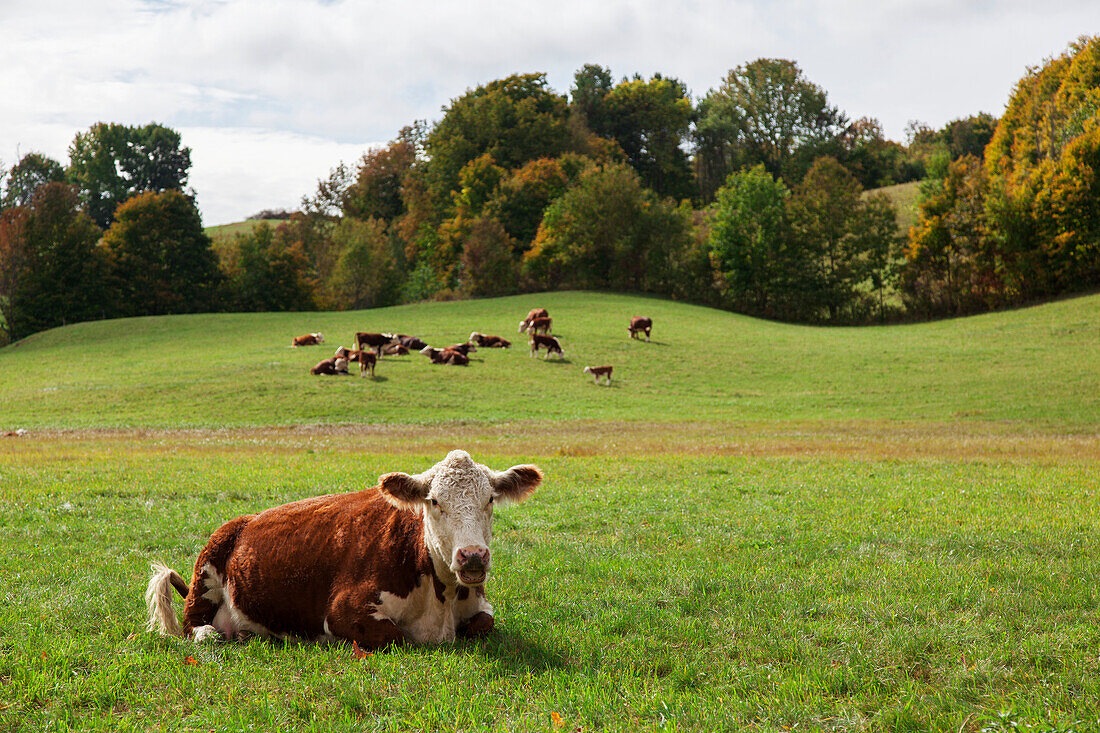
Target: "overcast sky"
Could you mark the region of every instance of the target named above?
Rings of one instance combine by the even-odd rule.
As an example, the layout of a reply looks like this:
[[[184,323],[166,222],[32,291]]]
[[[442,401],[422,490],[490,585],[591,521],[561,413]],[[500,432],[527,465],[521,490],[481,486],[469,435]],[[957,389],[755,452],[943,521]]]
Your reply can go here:
[[[546,72],[553,89],[566,94],[576,69],[588,62],[608,66],[615,78],[657,72],[683,80],[696,98],[704,96],[730,69],[760,57],[790,58],[850,117],[877,117],[890,138],[902,141],[906,122],[915,118],[935,126],[982,110],[1000,116],[1013,86],[1029,67],[1063,51],[1078,35],[1100,33],[1100,0],[822,0],[554,1],[462,2],[313,0],[0,0],[0,161],[7,168],[29,151],[43,152],[66,164],[72,138],[98,121],[143,124],[154,121],[179,130],[193,154],[190,181],[207,225],[236,221],[265,208],[293,208],[338,161],[354,162],[371,144],[385,143],[412,119],[438,120],[442,108],[470,87],[517,72]]]

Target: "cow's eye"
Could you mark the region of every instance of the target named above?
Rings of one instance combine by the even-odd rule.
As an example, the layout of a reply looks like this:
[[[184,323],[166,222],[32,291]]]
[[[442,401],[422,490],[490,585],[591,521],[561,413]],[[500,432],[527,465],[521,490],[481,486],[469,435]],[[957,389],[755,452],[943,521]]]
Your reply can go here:
[[[493,497],[491,496],[488,503],[491,505],[492,503],[493,505],[494,499],[496,497]]]
[[[434,507],[438,508],[440,506],[435,498],[431,498],[431,502]]]

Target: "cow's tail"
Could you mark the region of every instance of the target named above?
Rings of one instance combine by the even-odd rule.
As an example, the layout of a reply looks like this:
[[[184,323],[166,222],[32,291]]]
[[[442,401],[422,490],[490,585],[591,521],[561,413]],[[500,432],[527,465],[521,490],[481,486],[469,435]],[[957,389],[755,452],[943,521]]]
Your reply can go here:
[[[155,562],[151,564],[152,575],[148,583],[145,598],[149,615],[147,627],[149,631],[159,631],[160,635],[184,637],[180,621],[172,605],[173,598],[172,593],[173,588],[185,599],[188,593],[188,587],[181,574],[161,563]]]

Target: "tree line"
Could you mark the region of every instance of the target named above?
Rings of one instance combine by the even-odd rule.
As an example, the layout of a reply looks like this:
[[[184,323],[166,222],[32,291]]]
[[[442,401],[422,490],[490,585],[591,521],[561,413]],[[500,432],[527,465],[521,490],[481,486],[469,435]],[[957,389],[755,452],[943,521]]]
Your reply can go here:
[[[1097,269],[1096,196],[1090,197],[1097,125],[1097,41],[1083,38],[1064,55],[1021,79],[1003,119],[981,114],[952,121],[939,130],[911,122],[904,144],[887,140],[875,119],[849,120],[792,60],[761,59],[736,67],[696,103],[680,80],[660,75],[614,79],[609,69],[588,64],[577,71],[567,95],[551,90],[544,74],[518,74],[479,86],[452,100],[436,123],[413,122],[389,143],[333,170],[294,214],[215,246],[205,234],[186,184],[191,155],[176,132],[162,126],[97,125],[73,139],[68,167],[38,154],[27,155],[7,172],[0,204],[0,308],[9,338],[87,318],[213,310],[292,310],[363,308],[417,300],[497,295],[557,288],[607,289],[651,293],[774,318],[813,323],[858,323],[969,312],[1095,286]],[[920,219],[907,238],[899,235],[892,204],[867,189],[923,179]]]

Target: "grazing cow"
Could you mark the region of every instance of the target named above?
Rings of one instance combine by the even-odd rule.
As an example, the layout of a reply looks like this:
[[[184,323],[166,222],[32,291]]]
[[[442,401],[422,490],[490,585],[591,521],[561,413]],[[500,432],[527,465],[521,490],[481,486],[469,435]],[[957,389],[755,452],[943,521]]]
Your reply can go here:
[[[652,325],[651,319],[647,317],[632,317],[628,329],[631,338],[638,338],[638,332],[644,332],[646,337],[646,341],[649,342]]]
[[[487,635],[494,626],[493,608],[486,600],[484,585],[492,565],[489,547],[494,503],[522,500],[537,487],[543,477],[537,466],[521,464],[499,472],[473,461],[467,452],[456,449],[427,471],[414,475],[397,472],[381,476],[377,486],[359,491],[305,499],[232,520],[216,530],[196,560],[190,588],[177,571],[155,562],[145,595],[151,632],[194,639],[265,637],[353,641],[366,650],[404,643],[438,643]],[[185,597],[182,625],[172,606],[172,588]]]
[[[469,341],[475,342],[477,346],[487,348],[510,348],[511,342],[498,336],[492,335],[486,335],[475,331],[470,334]]]
[[[466,342],[464,343],[456,344],[451,346],[445,347],[445,350],[449,350],[456,351],[464,355],[468,356],[470,351],[477,351],[477,347],[474,343]]]
[[[549,317],[548,311],[544,308],[535,308],[530,311],[525,319],[519,323],[519,333],[525,332],[532,321],[537,318],[545,318]]]
[[[531,339],[529,343],[531,356],[535,357],[540,348],[544,348],[547,352],[545,358],[548,359],[552,353],[556,353],[560,358],[564,358],[564,352],[556,337],[550,336],[546,336],[535,334],[531,334]]]
[[[359,363],[360,369],[360,376],[363,377],[368,370],[372,380],[375,376],[375,368],[377,361],[377,357],[375,353],[371,351],[356,350],[351,352],[348,357],[348,361],[355,361]]]
[[[310,373],[314,375],[348,375],[347,358],[335,356],[321,361],[310,370]]]
[[[323,335],[319,332],[293,337],[291,346],[294,347],[316,345],[323,343],[324,339]]]
[[[382,347],[382,352],[384,355],[403,356],[410,354],[409,348],[399,343],[400,344],[393,344]]]
[[[552,319],[548,317],[540,317],[531,320],[527,326],[526,331],[529,335],[541,332],[546,335],[549,335],[551,331]]]
[[[373,349],[377,356],[381,356],[383,346],[400,343],[396,334],[382,333],[357,332],[355,336],[355,341],[356,349],[361,350]]]
[[[469,365],[469,358],[462,353],[449,348],[445,349],[437,349],[427,346],[419,352],[429,358],[433,364],[464,365]]]
[[[599,380],[601,376],[605,376],[607,385],[610,387],[613,368],[613,366],[607,365],[603,366],[587,366],[583,368],[583,372],[594,376],[595,384],[599,385]]]
[[[398,334],[398,340],[401,345],[412,351],[418,351],[429,345],[418,337]]]

